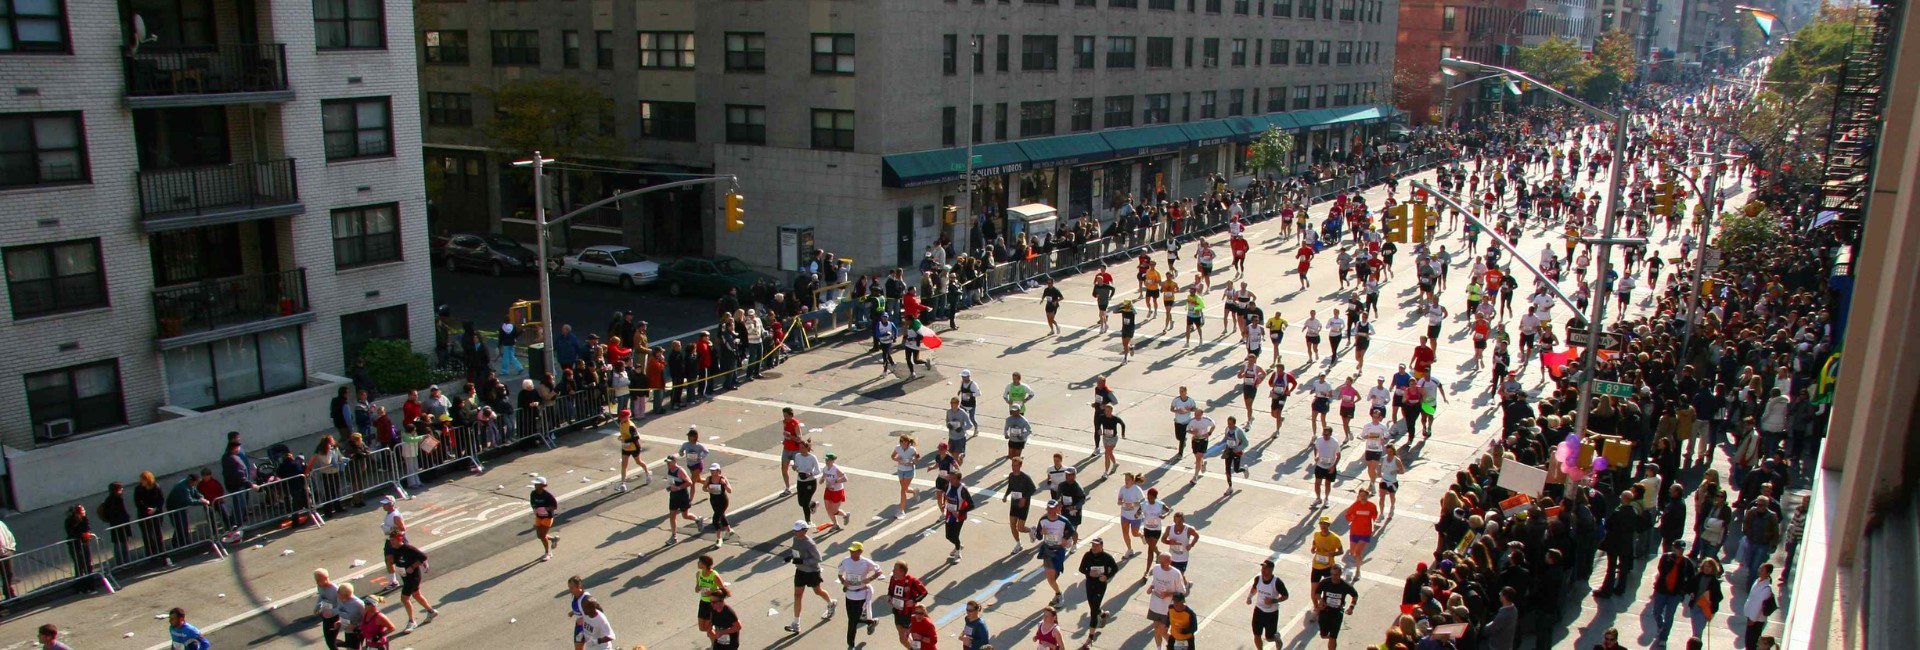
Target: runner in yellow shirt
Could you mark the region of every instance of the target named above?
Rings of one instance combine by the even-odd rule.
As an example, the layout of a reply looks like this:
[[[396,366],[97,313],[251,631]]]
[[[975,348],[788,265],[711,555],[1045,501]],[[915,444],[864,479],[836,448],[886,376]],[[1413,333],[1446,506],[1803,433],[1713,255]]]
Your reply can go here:
[[[1190,335],[1200,333],[1204,344],[1204,317],[1205,303],[1197,288],[1190,289],[1185,301],[1187,310],[1186,323],[1186,328],[1183,334],[1183,345],[1190,344]]]
[[[1170,276],[1163,279],[1160,288],[1160,293],[1162,301],[1162,306],[1165,312],[1162,333],[1170,331],[1172,312],[1176,303],[1179,299],[1180,286],[1174,278]]]
[[[1313,554],[1310,582],[1314,587],[1311,601],[1318,601],[1317,587],[1323,579],[1330,575],[1336,559],[1344,553],[1344,545],[1339,536],[1330,531],[1331,517],[1322,515],[1318,523],[1318,530],[1311,536],[1310,547]]]

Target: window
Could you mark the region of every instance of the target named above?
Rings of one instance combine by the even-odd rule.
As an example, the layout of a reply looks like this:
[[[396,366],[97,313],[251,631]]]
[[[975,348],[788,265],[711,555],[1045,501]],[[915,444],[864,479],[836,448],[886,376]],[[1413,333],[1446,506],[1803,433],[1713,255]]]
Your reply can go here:
[[[449,65],[466,65],[469,61],[469,44],[467,31],[461,30],[444,30],[442,31],[426,31],[425,36],[425,60],[428,64]]]
[[[1104,128],[1127,127],[1133,125],[1133,98],[1129,96],[1114,96],[1105,98],[1105,111]]]
[[[765,71],[765,34],[758,32],[747,33],[741,32],[725,33],[725,70],[730,71]]]
[[[952,146],[957,143],[957,107],[942,107],[942,114],[941,137],[943,146]]]
[[[812,71],[818,74],[853,74],[855,70],[855,36],[848,34],[813,34],[812,39]]]
[[[972,59],[973,73],[978,74],[985,73],[984,61],[985,35],[975,34],[970,44],[970,48],[972,53]]]
[[[1330,41],[1319,41],[1317,48],[1317,63],[1323,66],[1331,64],[1331,53],[1332,47]]]
[[[1248,15],[1250,12],[1250,0],[1234,0],[1234,13],[1238,15]]]
[[[1047,35],[1025,35],[1022,39],[1022,71],[1051,71],[1057,69],[1057,36]]]
[[[1291,18],[1293,14],[1293,0],[1274,0],[1272,4],[1271,15],[1277,18]]]
[[[426,92],[428,106],[427,121],[429,125],[442,126],[472,126],[472,94],[459,93]]]
[[[1270,43],[1268,54],[1270,65],[1288,65],[1290,43],[1288,39],[1273,39]]]
[[[1093,103],[1092,98],[1076,98],[1071,100],[1071,130],[1075,132],[1091,131],[1093,127],[1092,109]]]
[[[1145,95],[1145,101],[1142,124],[1162,124],[1170,122],[1170,113],[1171,95],[1166,93]]]
[[[1281,112],[1287,110],[1286,101],[1285,87],[1270,87],[1267,92],[1268,98],[1265,110],[1268,112]]]
[[[1109,44],[1107,63],[1107,68],[1123,68],[1130,69],[1135,67],[1135,37],[1126,37],[1110,36],[1108,40]]]
[[[982,105],[976,104],[972,106],[971,115],[971,142],[979,142],[983,140],[983,122],[984,114]]]
[[[1137,9],[1138,5],[1138,0],[1109,0],[1108,5],[1111,8],[1116,8]],[[1082,6],[1094,6],[1094,0],[1078,0],[1075,5]]]
[[[305,387],[304,346],[301,327],[293,326],[169,350],[163,353],[163,363],[167,380],[169,405],[184,408],[201,409],[233,404]]]
[[[36,440],[50,441],[65,435],[89,432],[125,424],[126,420],[117,358],[87,364],[23,375],[30,414]],[[46,425],[62,421],[70,422],[71,426],[52,427]]]
[[[1232,39],[1231,44],[1231,55],[1230,64],[1234,67],[1243,67],[1247,65],[1247,43],[1246,39]]]
[[[575,30],[562,30],[563,50],[563,67],[570,69],[580,68],[581,44],[579,32]]]
[[[1222,4],[1221,0],[1206,0],[1206,13],[1213,14],[1217,14],[1221,13],[1221,8]]]
[[[812,114],[812,147],[816,149],[841,150],[851,151],[854,147],[854,128],[855,112],[850,110],[813,109]]]
[[[9,248],[3,251],[13,318],[20,319],[105,306],[109,305],[98,238]]]
[[[1052,135],[1056,132],[1055,111],[1057,102],[1050,100],[1044,101],[1023,102],[1020,106],[1020,131],[1021,137],[1028,137]]]
[[[957,34],[948,34],[943,36],[943,47],[942,70],[945,75],[957,75]]]
[[[381,49],[385,47],[384,0],[313,0],[316,45],[318,49]]]
[[[370,98],[327,100],[322,103],[323,128],[326,157],[330,161],[369,157],[392,156],[392,129],[390,117],[390,99],[386,97]]]
[[[1227,114],[1229,116],[1238,116],[1244,113],[1245,90],[1241,89],[1233,89],[1229,91]]]
[[[1096,45],[1094,36],[1074,36],[1074,68],[1078,70],[1089,70],[1094,68],[1095,62],[1095,51]]]
[[[81,114],[77,112],[60,113],[0,114],[0,188],[9,188],[67,183],[84,183],[90,180]]]
[[[1339,107],[1346,106],[1350,104],[1351,89],[1350,84],[1340,84],[1335,86],[1333,102],[1332,106]]]
[[[1455,31],[1456,27],[1456,8],[1452,6],[1447,6],[1443,8],[1442,27],[1442,31]]]
[[[1097,0],[1075,0],[1075,6],[1080,7],[1097,7],[1098,3]],[[1117,0],[1127,4],[1128,8],[1132,8],[1132,4],[1136,0]]]
[[[695,65],[695,55],[694,34],[690,32],[641,32],[639,36],[640,68],[692,69]]]
[[[1304,110],[1310,108],[1310,88],[1307,86],[1294,86],[1292,92],[1292,110]]]
[[[595,32],[596,36],[596,68],[610,70],[614,68],[615,55],[613,41],[613,32],[609,30],[600,30]]]
[[[1216,38],[1204,38],[1202,46],[1202,68],[1217,68],[1218,62],[1220,51],[1220,41]]]
[[[1216,91],[1202,91],[1200,94],[1200,115],[1201,119],[1208,119],[1216,117]]]
[[[1318,9],[1318,0],[1299,0],[1299,17],[1305,19],[1313,19],[1317,17]]]
[[[1294,53],[1294,62],[1299,65],[1312,65],[1313,61],[1313,42],[1305,40],[1295,41],[1296,45]]]
[[[1351,21],[1355,20],[1355,16],[1356,10],[1354,6],[1355,0],[1340,0],[1341,4],[1339,10],[1339,19],[1343,21]]]
[[[727,105],[726,138],[728,143],[747,144],[766,144],[766,118],[764,106],[748,105]]]
[[[1261,66],[1264,61],[1263,46],[1265,42],[1263,39],[1254,39],[1252,42],[1254,47],[1252,61],[1255,66]]]
[[[995,104],[995,140],[1004,140],[1007,138],[1008,114],[1008,104],[1004,102]]]
[[[539,33],[534,30],[495,30],[490,33],[492,50],[491,57],[494,66],[538,65],[540,61],[540,52]]]
[[[1182,110],[1180,116],[1180,122],[1190,122],[1192,118],[1192,92],[1182,92]]]
[[[1147,37],[1146,42],[1146,67],[1151,68],[1171,68],[1173,64],[1173,49],[1174,39],[1170,37]]]
[[[1334,19],[1335,5],[1336,0],[1323,0],[1321,19],[1330,20]]]
[[[1005,72],[1009,71],[1010,50],[1010,35],[996,35],[996,50],[995,61],[996,71],[1001,72]]]
[[[1172,11],[1176,10],[1176,5],[1175,0],[1148,0],[1148,8],[1151,10],[1157,10]]]
[[[67,53],[71,52],[66,21],[64,0],[0,0],[0,53]]]
[[[692,102],[640,101],[641,134],[643,138],[672,141],[696,141],[695,121],[696,104]]]
[[[1340,65],[1350,65],[1354,63],[1353,56],[1353,43],[1344,41],[1338,44],[1337,61]]]
[[[342,269],[402,259],[398,225],[397,204],[381,205],[338,209],[331,212],[336,267]]]
[[[1194,65],[1195,38],[1191,37],[1185,38],[1184,57],[1184,66],[1191,69]]]
[[[342,315],[340,319],[341,338],[345,354],[341,358],[349,363],[358,359],[367,342],[376,339],[410,340],[407,305],[398,305]]]
[[[1316,85],[1314,91],[1314,108],[1326,108],[1328,105],[1328,85]]]

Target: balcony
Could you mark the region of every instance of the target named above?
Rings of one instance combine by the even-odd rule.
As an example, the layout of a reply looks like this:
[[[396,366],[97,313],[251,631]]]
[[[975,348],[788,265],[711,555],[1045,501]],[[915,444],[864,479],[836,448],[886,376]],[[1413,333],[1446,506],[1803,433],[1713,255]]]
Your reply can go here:
[[[191,284],[154,289],[153,296],[157,333],[161,349],[171,349],[255,331],[260,331],[313,321],[307,298],[304,267],[287,271],[207,280]]]
[[[294,158],[265,161],[139,171],[138,178],[142,227],[148,232],[154,232],[256,219],[290,216],[305,212],[299,200]]]
[[[288,81],[284,45],[275,43],[172,47],[145,45],[125,59],[126,89],[129,106],[133,109],[291,101],[294,96]]]

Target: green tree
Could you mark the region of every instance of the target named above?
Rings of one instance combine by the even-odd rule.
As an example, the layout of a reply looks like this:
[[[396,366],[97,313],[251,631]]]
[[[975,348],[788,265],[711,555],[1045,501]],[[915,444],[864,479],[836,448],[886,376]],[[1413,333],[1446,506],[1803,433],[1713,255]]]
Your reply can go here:
[[[1591,65],[1594,72],[1585,82],[1582,88],[1582,94],[1591,101],[1605,101],[1614,96],[1622,86],[1634,81],[1637,76],[1637,59],[1632,38],[1622,31],[1613,31],[1605,34],[1596,41]]]
[[[1553,37],[1537,45],[1519,47],[1516,52],[1516,68],[1543,83],[1566,92],[1578,91],[1594,73],[1594,68],[1574,41],[1559,37]]]
[[[484,122],[481,130],[501,148],[523,156],[537,149],[545,156],[574,158],[604,156],[613,150],[611,131],[613,103],[600,89],[568,79],[548,77],[510,82],[490,92],[496,112],[493,118]]]
[[[1738,253],[1742,251],[1766,250],[1762,248],[1780,237],[1780,224],[1770,209],[1761,208],[1749,214],[1746,210],[1725,212],[1719,216],[1717,238],[1718,246],[1727,253]]]
[[[1250,148],[1247,165],[1258,171],[1284,171],[1290,166],[1296,138],[1283,132],[1277,127],[1270,127]]]
[[[1767,80],[1780,86],[1776,89],[1788,96],[1804,95],[1811,87],[1832,84],[1839,80],[1845,60],[1853,41],[1858,9],[1828,8],[1812,23],[1794,32],[1793,38],[1769,66]]]

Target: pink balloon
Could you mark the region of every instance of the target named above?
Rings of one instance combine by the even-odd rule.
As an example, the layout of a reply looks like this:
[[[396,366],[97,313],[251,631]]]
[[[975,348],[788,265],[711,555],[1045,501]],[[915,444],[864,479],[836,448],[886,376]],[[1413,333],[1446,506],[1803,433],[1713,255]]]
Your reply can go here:
[[[1597,473],[1606,471],[1610,465],[1607,459],[1603,457],[1596,457],[1592,463],[1592,470]]]
[[[1576,466],[1566,472],[1571,482],[1579,482],[1585,480],[1587,473],[1585,470]]]

